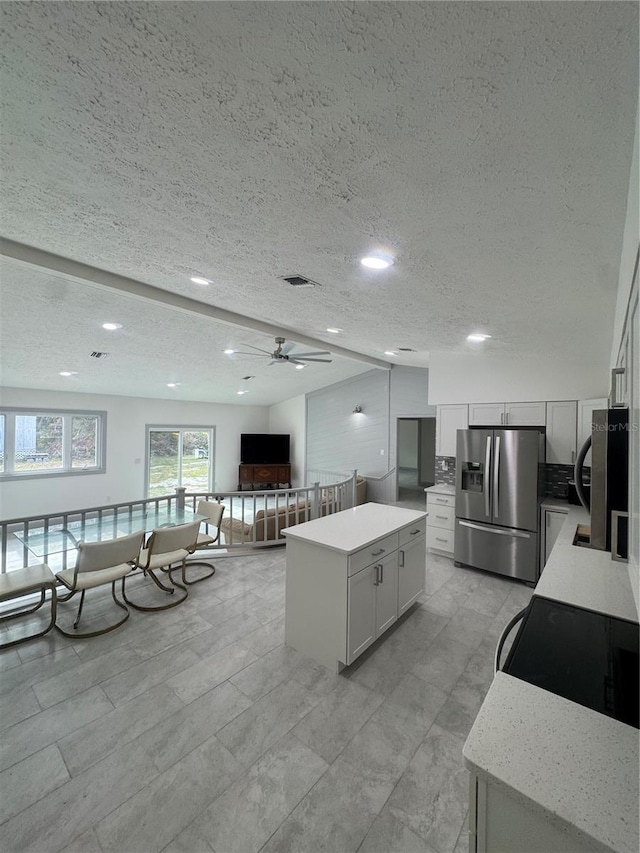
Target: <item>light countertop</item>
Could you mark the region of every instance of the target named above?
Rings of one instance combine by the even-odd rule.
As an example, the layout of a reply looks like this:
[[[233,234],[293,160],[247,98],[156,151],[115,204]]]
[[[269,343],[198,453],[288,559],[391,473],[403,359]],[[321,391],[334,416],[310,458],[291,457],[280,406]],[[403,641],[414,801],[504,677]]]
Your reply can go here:
[[[427,495],[431,493],[438,494],[455,495],[456,489],[454,485],[442,483],[443,484],[438,484],[425,488],[424,490]]]
[[[638,731],[632,727],[501,672],[495,677],[465,744],[463,753],[467,766],[474,772],[507,791],[534,810],[540,811],[549,822],[568,827],[577,837],[589,840],[584,847],[627,853],[638,853]],[[588,513],[580,507],[572,506],[534,593],[637,622],[637,614],[626,565],[612,561],[609,553],[572,545],[577,524],[589,523]]]
[[[541,508],[565,512],[568,512],[574,505],[569,504],[567,500],[553,497],[546,497],[540,504]]]
[[[426,512],[377,503],[368,503],[287,528],[282,531],[287,537],[320,545],[332,550],[347,554],[351,554],[384,536],[394,533],[411,524],[426,518]]]

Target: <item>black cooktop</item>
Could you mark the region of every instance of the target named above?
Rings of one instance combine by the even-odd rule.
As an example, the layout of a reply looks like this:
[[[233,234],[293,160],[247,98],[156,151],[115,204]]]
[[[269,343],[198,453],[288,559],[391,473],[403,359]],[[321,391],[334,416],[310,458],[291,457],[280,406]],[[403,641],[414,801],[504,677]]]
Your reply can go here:
[[[636,623],[534,595],[513,644],[503,669],[506,673],[639,729],[639,627]]]

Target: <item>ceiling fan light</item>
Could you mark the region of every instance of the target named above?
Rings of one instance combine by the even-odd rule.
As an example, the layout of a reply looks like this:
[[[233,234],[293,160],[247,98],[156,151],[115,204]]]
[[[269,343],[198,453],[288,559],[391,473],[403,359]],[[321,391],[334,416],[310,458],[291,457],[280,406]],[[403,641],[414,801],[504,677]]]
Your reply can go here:
[[[210,280],[203,277],[198,276],[194,276],[189,279],[195,284],[206,286],[212,283]]]

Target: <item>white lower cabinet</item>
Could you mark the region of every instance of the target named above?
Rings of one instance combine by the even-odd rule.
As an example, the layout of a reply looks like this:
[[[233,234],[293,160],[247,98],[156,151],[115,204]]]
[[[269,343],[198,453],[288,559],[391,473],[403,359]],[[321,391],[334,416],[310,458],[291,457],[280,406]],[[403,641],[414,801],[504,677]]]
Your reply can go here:
[[[469,820],[469,853],[527,853],[531,851],[543,851],[547,853],[594,853],[602,850],[602,846],[593,844],[575,829],[541,809],[526,805],[508,790],[485,780],[472,773],[470,777]]]
[[[395,551],[385,558],[349,577],[348,584],[348,623],[347,652],[348,662],[352,661],[398,619],[398,555]]]
[[[398,616],[402,615],[419,597],[424,590],[425,582],[426,549],[425,542],[425,526],[424,522],[420,525],[415,525],[400,533],[400,544],[398,556]]]
[[[450,490],[439,492],[437,486],[427,489],[427,546],[430,551],[451,557],[454,553],[455,502],[455,496]]]
[[[541,508],[541,532],[540,555],[540,570],[543,570],[569,512],[569,507],[565,510]]]
[[[290,528],[287,534],[287,557],[285,631],[285,643],[332,669],[349,665],[392,625],[417,599],[424,590],[426,521],[424,513],[376,504],[365,505]],[[368,543],[360,548],[352,547],[360,538]],[[375,539],[371,538],[371,529],[378,529],[381,535]],[[341,539],[346,544],[339,550],[336,546]],[[359,521],[362,527],[361,536],[358,532]],[[355,524],[355,531],[348,526]]]

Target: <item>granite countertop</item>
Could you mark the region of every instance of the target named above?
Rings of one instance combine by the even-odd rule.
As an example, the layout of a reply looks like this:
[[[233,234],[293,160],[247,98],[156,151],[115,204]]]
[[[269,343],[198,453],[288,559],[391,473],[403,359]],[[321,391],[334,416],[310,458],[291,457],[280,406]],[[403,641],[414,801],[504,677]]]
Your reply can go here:
[[[426,518],[427,512],[371,502],[283,529],[283,533],[289,538],[310,542],[346,554],[350,554],[389,534],[399,531],[404,527]]]
[[[609,850],[618,853],[638,853],[638,731],[632,727],[501,672],[495,677],[463,749],[464,761],[472,771],[503,789],[552,823],[566,829],[590,850]],[[589,523],[588,513],[581,507],[572,506],[534,593],[638,622],[638,618],[626,565],[613,562],[609,553],[572,545],[577,524]]]
[[[425,488],[424,490],[426,494],[432,493],[452,495],[455,495],[456,489],[454,485],[442,483],[443,484],[438,484]]]

